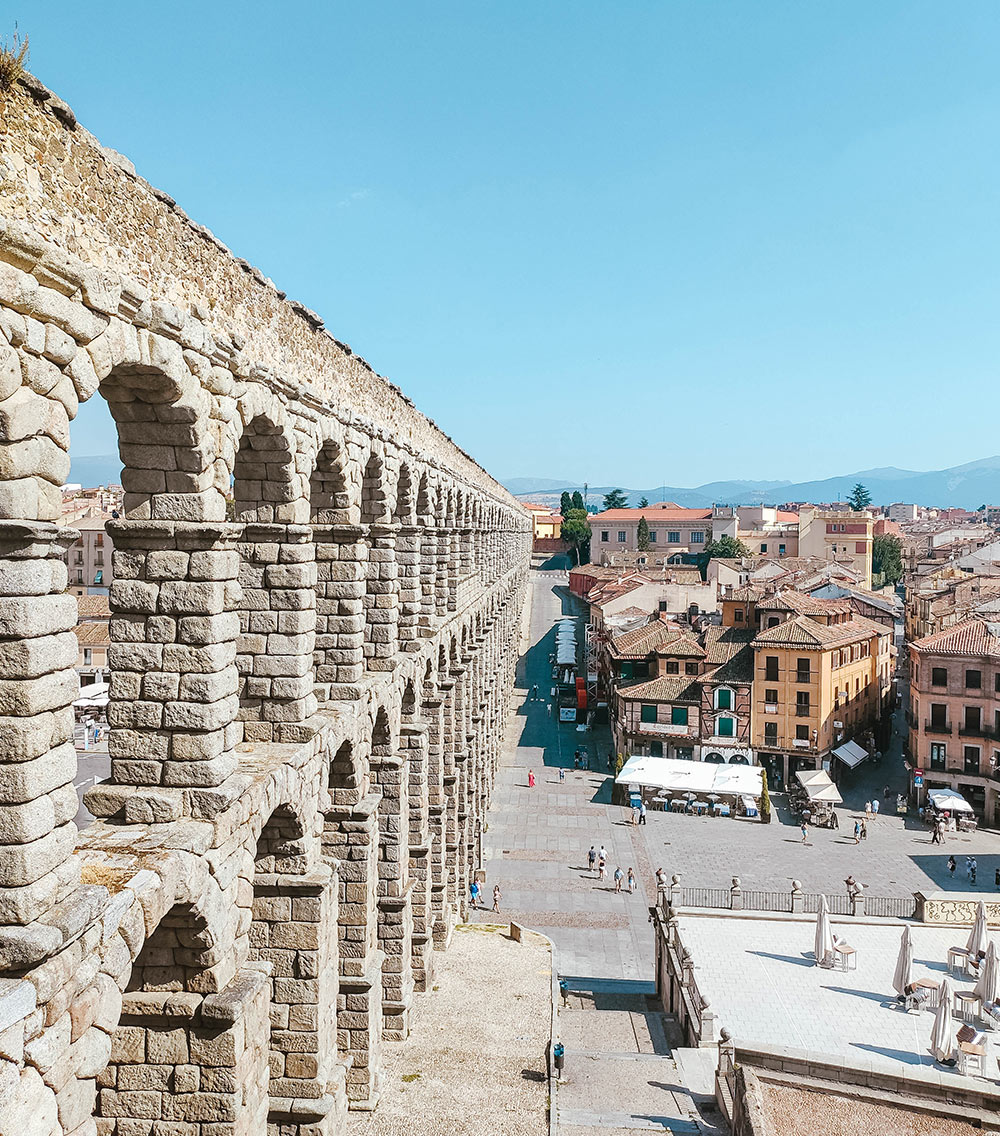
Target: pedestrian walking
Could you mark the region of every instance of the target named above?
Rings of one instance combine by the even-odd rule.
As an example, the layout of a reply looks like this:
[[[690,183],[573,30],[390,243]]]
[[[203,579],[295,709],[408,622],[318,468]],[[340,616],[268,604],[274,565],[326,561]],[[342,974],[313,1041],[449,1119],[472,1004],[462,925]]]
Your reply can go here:
[[[598,868],[598,878],[600,882],[606,879],[606,865],[604,860],[600,860]]]
[[[532,770],[529,769],[528,776],[528,787],[532,788],[535,787],[535,776]]]
[[[839,830],[839,818],[837,813],[835,809],[831,809],[830,826],[832,829]]]
[[[883,791],[883,796],[886,800],[890,797],[891,793],[890,785],[886,784]]]
[[[594,871],[597,859],[596,847],[592,845],[588,853],[588,864],[589,870]]]
[[[861,889],[852,875],[849,875],[845,881],[845,884],[847,888],[848,897],[851,898],[858,894]]]
[[[934,844],[941,844],[941,835],[939,826],[935,823],[932,834],[931,843]]]
[[[531,700],[538,700],[538,695],[539,689],[537,683],[531,687]]]
[[[639,818],[638,822],[641,826],[646,824],[647,808],[644,801],[641,801],[639,808]]]
[[[500,913],[500,904],[502,897],[502,893],[499,884],[494,886],[493,893],[493,902],[492,911],[496,913]]]
[[[970,863],[970,881],[972,886],[976,887],[977,865],[976,857],[972,857]]]
[[[871,817],[871,802],[866,800],[865,805],[865,818],[868,819]]]
[[[633,869],[630,867],[627,872],[627,886],[630,894],[634,893],[636,881]]]
[[[954,855],[948,857],[947,865],[950,876],[953,880],[957,864]]]
[[[633,826],[637,826],[639,822],[639,810],[638,806],[633,805],[631,811],[631,823]]]
[[[880,803],[878,798],[874,798],[871,803],[872,807],[872,819],[877,818],[879,811],[880,807]]]
[[[615,884],[615,892],[620,893],[622,889],[622,883],[624,879],[624,875],[619,865],[616,869],[613,876]]]
[[[965,858],[965,867],[967,878],[971,879],[971,866],[972,858],[968,854]]]
[[[866,840],[868,835],[867,824],[866,820],[861,820],[861,840]]]
[[[800,830],[802,835],[802,843],[806,843],[808,835],[808,828],[806,823],[804,819],[800,826]]]
[[[559,771],[559,781],[561,782],[565,781],[565,768],[560,766]]]
[[[473,907],[478,909],[480,897],[480,887],[478,882],[474,879],[470,885],[470,899]]]
[[[995,869],[995,885],[997,890],[1000,891],[1000,867]]]
[[[859,843],[861,836],[861,822],[856,820],[854,828],[854,834],[855,844]]]

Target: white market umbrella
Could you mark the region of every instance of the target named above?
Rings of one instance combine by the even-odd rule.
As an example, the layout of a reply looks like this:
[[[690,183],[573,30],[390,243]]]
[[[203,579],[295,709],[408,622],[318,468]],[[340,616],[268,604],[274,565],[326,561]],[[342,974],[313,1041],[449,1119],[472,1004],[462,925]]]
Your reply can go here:
[[[974,988],[975,993],[981,996],[984,1005],[996,1003],[1000,981],[1000,958],[998,958],[995,942],[991,940],[989,944],[979,977]]]
[[[952,1015],[953,990],[950,977],[945,977],[940,984],[938,1005],[935,1014],[930,1046],[932,1054],[936,1061],[943,1062],[952,1059],[955,1047],[954,1029]]]
[[[978,957],[979,952],[986,952],[989,942],[987,918],[984,900],[980,899],[974,923],[966,944],[967,949],[973,958]]]
[[[834,947],[832,929],[830,924],[828,904],[824,894],[821,898],[821,904],[817,919],[814,945],[815,965],[823,965],[828,956],[833,954]]]
[[[893,978],[893,987],[898,995],[903,995],[906,988],[912,981],[912,973],[913,952],[909,925],[905,925],[903,931],[900,943],[899,953]]]

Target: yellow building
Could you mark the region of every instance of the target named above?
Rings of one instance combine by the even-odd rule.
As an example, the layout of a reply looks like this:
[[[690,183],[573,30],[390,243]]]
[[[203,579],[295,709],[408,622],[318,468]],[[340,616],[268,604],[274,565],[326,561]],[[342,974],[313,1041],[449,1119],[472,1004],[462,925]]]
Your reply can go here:
[[[813,506],[805,506],[799,511],[798,552],[800,557],[814,556],[848,565],[860,574],[862,587],[870,590],[872,582],[873,519],[869,512],[821,510]]]
[[[891,695],[891,629],[856,615],[832,612],[815,616],[800,615],[760,631],[753,640],[754,666],[752,725],[753,745],[761,762],[784,788],[797,769],[830,767],[838,747],[858,735],[875,728]]]

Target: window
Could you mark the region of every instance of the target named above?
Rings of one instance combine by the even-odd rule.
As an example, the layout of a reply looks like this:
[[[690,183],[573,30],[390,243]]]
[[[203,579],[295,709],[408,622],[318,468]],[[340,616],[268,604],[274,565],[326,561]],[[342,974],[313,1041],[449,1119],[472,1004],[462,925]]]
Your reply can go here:
[[[625,543],[626,539],[626,530],[619,530],[617,534],[617,538],[619,543]]]
[[[693,747],[685,746],[677,746],[674,751],[677,759],[682,760],[693,760]]]
[[[665,660],[664,673],[666,674],[679,674],[679,664],[677,660]]]
[[[777,616],[772,616],[768,618],[768,628],[778,626],[780,620]]]
[[[786,544],[779,544],[779,557],[783,557],[786,553]]]
[[[947,687],[947,668],[941,667],[934,667],[932,670],[932,676],[931,680],[932,686],[939,687]]]
[[[690,544],[700,544],[704,543],[704,537],[705,535],[703,531],[692,531],[690,534]]]
[[[734,622],[744,622],[744,613],[742,609],[736,609],[734,612]]]
[[[76,553],[75,564],[83,564],[84,561],[83,552],[79,550]]]
[[[766,745],[777,745],[777,723],[768,721],[764,725],[764,737]]]
[[[965,685],[967,689],[981,689],[982,683],[982,678],[981,671],[977,669],[967,669],[965,672]]]
[[[94,581],[95,585],[103,585],[103,571],[98,569],[95,573]]]
[[[965,721],[964,728],[966,733],[979,733],[981,728],[981,709],[977,706],[965,706]]]
[[[668,531],[668,543],[680,543],[680,531]]]
[[[932,703],[930,708],[931,714],[930,724],[932,729],[947,729],[947,708],[945,704],[936,704]]]
[[[685,675],[699,675],[699,664],[696,662],[689,661],[685,663]]]
[[[649,539],[650,543],[657,543],[657,533],[654,529],[649,532]]]
[[[722,737],[734,737],[734,720],[730,717],[721,717],[717,721],[716,735]]]
[[[661,612],[666,612],[668,609],[668,604],[666,600],[662,600],[658,602],[658,610]]]
[[[643,723],[655,723],[657,720],[657,706],[654,704],[642,704],[640,711],[640,718]]]
[[[1000,694],[1000,672],[999,670],[995,676],[995,692]]]
[[[964,773],[978,775],[980,768],[980,746],[964,746]]]
[[[671,706],[671,725],[688,726],[688,708],[684,706]]]
[[[649,744],[650,756],[657,757],[663,757],[663,743],[660,741],[651,741]]]
[[[103,553],[97,553],[95,556],[95,564],[98,566],[103,566],[104,562]]]
[[[946,767],[946,746],[942,743],[932,743],[930,747],[930,766],[932,770],[944,770]]]
[[[97,533],[95,539],[95,545],[98,549],[103,547],[103,533]]]
[[[760,548],[760,552],[762,553],[766,553],[767,551],[767,544],[765,543],[761,543]]]
[[[723,688],[717,691],[716,704],[717,708],[722,709],[731,709],[732,703],[732,692],[728,689]]]
[[[609,530],[601,530],[601,542],[609,542]]]
[[[808,682],[810,679],[810,660],[807,656],[806,658],[798,657],[796,665],[796,682]]]
[[[778,691],[775,689],[765,689],[765,702],[771,704],[777,704],[778,700]]]
[[[83,584],[83,573],[79,569],[76,573],[76,584]]]
[[[92,648],[83,648],[83,659],[84,665],[91,665],[92,661]]]
[[[862,541],[856,542],[855,554],[864,554],[867,549],[866,543]]]
[[[778,681],[778,657],[774,656],[765,656],[765,678],[769,681]]]
[[[810,709],[809,691],[796,691],[796,715],[800,717],[805,717],[809,715]]]
[[[801,724],[796,726],[796,740],[803,740],[808,741],[809,737],[809,725]]]

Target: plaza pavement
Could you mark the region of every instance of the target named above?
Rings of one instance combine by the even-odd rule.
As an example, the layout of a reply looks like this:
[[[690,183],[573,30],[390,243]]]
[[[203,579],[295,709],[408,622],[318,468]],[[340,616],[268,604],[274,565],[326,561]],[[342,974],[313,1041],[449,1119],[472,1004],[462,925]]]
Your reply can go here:
[[[549,655],[554,648],[554,621],[566,615],[577,616],[582,643],[585,605],[568,592],[566,571],[534,570],[529,647],[519,664],[502,763],[487,820],[484,850],[488,897],[497,882],[503,891],[502,911],[549,935],[556,944],[560,973],[591,978],[648,981],[652,978],[653,944],[647,909],[655,897],[653,874],[658,867],[681,875],[684,886],[728,887],[736,874],[746,889],[786,891],[797,878],[806,892],[844,892],[843,880],[851,873],[873,896],[906,896],[917,890],[969,890],[963,867],[966,855],[977,856],[979,891],[995,894],[994,871],[1000,864],[1000,839],[991,831],[950,837],[944,846],[931,846],[929,831],[915,818],[883,814],[868,825],[869,839],[857,846],[852,835],[855,816],[863,815],[863,802],[890,785],[892,801],[906,783],[898,736],[878,767],[867,763],[843,780],[839,830],[811,829],[805,846],[780,794],[774,797],[776,820],[773,824],[649,812],[646,826],[632,827],[624,810],[611,805],[611,781],[606,769],[610,744],[607,726],[584,732],[553,717],[548,696],[551,687]],[[603,842],[609,853],[608,880],[599,883],[587,870],[587,849]],[[611,876],[616,866],[635,869],[639,883],[637,895],[615,894]],[[601,772],[574,771],[573,752],[580,744],[604,761]],[[952,852],[960,864],[955,880],[949,879],[945,861]],[[526,786],[529,768],[536,774],[536,788]],[[537,701],[529,696],[534,684],[540,689]],[[558,781],[559,767],[566,769],[565,781]]]

